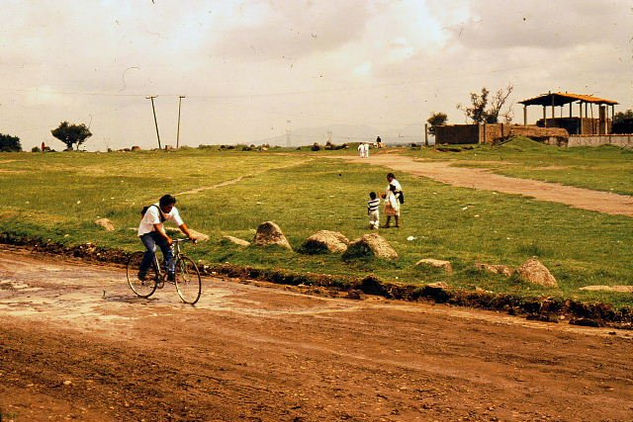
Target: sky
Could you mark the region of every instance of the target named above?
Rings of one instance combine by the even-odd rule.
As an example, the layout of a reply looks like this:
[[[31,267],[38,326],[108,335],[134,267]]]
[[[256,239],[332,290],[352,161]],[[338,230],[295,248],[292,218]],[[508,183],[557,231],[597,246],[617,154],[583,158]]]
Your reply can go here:
[[[62,121],[87,124],[94,135],[86,142],[86,149],[122,148],[137,144],[147,149],[157,144],[151,105],[146,97],[154,94],[161,143],[175,145],[178,113],[178,96],[183,95],[180,140],[187,145],[252,142],[305,128],[341,125],[366,125],[386,134],[409,125],[423,124],[432,112],[446,112],[451,123],[465,123],[465,116],[455,105],[469,103],[469,93],[485,87],[493,91],[513,84],[514,122],[523,122],[522,107],[515,102],[554,90],[596,95],[621,102],[616,111],[633,107],[633,3],[627,0],[527,0],[523,1],[491,0],[327,0],[315,1],[83,0],[2,0],[3,18],[0,37],[0,132],[20,137],[25,150],[44,141],[56,149],[64,147],[49,134]],[[543,112],[536,107],[529,108],[528,120],[534,122]]]

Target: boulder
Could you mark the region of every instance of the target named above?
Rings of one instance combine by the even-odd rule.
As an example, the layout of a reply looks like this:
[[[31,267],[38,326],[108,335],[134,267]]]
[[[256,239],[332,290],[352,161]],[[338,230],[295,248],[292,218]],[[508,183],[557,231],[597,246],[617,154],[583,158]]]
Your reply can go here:
[[[250,242],[247,241],[233,236],[227,235],[226,235],[222,237],[222,241],[228,243],[234,244],[240,246],[246,247],[250,245]]]
[[[94,223],[99,226],[103,227],[106,231],[114,231],[115,229],[114,225],[113,224],[109,219],[105,218],[100,218],[96,220],[95,219]]]
[[[139,146],[135,145],[131,147],[131,151],[140,151],[143,149]]]
[[[197,231],[192,229],[189,229],[191,236],[194,240],[198,242],[203,241],[207,241],[209,240],[209,236],[208,235]]]
[[[364,234],[361,238],[351,242],[343,255],[343,259],[350,259],[368,257],[375,257],[385,259],[397,259],[398,255],[391,245],[382,237],[376,233]]]
[[[476,263],[476,268],[485,271],[497,274],[501,274],[507,277],[511,277],[515,273],[515,269],[509,266],[505,265],[498,265],[483,263]]]
[[[558,283],[554,277],[550,272],[536,257],[532,257],[523,264],[516,270],[520,278],[525,281],[531,283],[547,287],[558,287]]]
[[[429,258],[421,259],[414,265],[419,266],[428,267],[442,269],[449,274],[453,272],[452,264],[448,261]]]
[[[277,245],[292,250],[292,248],[285,236],[278,225],[271,221],[266,221],[258,226],[253,242],[257,246],[264,246]]]
[[[349,241],[344,235],[338,232],[326,230],[320,230],[306,239],[306,240],[302,246],[303,251],[310,254],[329,253],[327,252],[336,253],[342,253],[346,251],[348,247]]]

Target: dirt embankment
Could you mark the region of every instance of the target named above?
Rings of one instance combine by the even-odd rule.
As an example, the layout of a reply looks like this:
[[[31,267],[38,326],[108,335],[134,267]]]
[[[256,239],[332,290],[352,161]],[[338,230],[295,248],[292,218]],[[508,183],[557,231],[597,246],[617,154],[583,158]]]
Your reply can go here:
[[[202,299],[196,308],[179,304],[173,286],[158,291],[152,300],[135,299],[126,285],[121,268],[44,257],[23,251],[0,251],[0,408],[6,415],[15,415],[17,421],[306,421],[418,421],[441,420],[486,421],[574,421],[595,420],[624,421],[633,420],[632,333],[605,329],[542,324],[493,313],[419,303],[394,302],[375,295],[361,302],[300,294],[295,287],[270,284],[266,288],[205,277]]]
[[[633,329],[633,310],[628,308],[616,309],[606,304],[589,304],[567,299],[544,297],[522,297],[516,295],[438,287],[433,285],[419,286],[384,282],[372,275],[360,278],[310,273],[300,273],[288,270],[266,269],[228,264],[200,265],[201,274],[209,276],[216,275],[242,279],[258,280],[280,284],[300,287],[306,293],[337,297],[360,298],[365,294],[406,301],[423,301],[507,312],[510,315],[523,316],[529,319],[553,323],[561,322],[589,326],[608,326],[624,329]],[[129,254],[125,251],[100,247],[89,243],[71,247],[36,239],[29,239],[5,234],[0,234],[0,244],[26,247],[34,251],[69,257],[80,258],[84,260],[125,265]]]

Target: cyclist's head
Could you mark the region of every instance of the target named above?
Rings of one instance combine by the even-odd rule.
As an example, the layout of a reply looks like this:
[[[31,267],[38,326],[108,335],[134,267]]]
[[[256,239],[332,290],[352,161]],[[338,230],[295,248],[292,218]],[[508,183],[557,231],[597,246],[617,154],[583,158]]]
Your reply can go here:
[[[160,207],[163,212],[169,213],[175,204],[177,202],[175,197],[171,195],[167,194],[160,198],[159,203]]]

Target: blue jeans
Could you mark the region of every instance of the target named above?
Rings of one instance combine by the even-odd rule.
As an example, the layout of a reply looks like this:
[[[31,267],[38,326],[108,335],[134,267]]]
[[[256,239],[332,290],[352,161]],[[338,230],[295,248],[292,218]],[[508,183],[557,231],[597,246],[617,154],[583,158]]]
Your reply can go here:
[[[157,232],[149,232],[140,237],[140,238],[147,250],[143,258],[139,271],[139,275],[146,275],[148,270],[153,264],[158,246],[161,250],[165,260],[165,270],[169,273],[175,273],[175,265],[173,251],[166,239]]]

